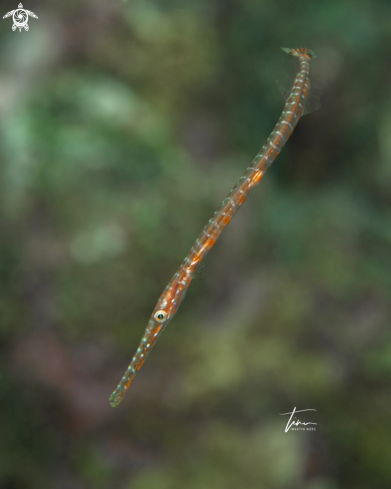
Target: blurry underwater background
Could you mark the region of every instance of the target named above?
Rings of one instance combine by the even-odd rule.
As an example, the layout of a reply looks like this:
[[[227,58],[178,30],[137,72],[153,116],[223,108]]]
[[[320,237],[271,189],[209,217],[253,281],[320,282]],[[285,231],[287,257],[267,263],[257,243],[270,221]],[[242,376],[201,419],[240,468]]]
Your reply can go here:
[[[29,31],[12,31],[12,16],[0,23],[0,489],[238,489],[384,489],[391,486],[391,3],[371,0],[347,1],[184,0],[70,1],[27,0],[24,6],[39,17],[29,19]],[[205,279],[191,284],[186,298],[120,405],[114,410],[107,401],[133,356],[158,297],[190,249],[201,230],[265,142],[285,106],[275,83],[290,60],[280,47],[308,47],[318,53],[310,68],[325,84],[321,110],[303,117],[286,146],[207,256]],[[316,409],[297,418],[317,423],[315,431],[285,431],[287,416],[294,409]],[[16,8],[17,0],[1,3],[2,15]]]

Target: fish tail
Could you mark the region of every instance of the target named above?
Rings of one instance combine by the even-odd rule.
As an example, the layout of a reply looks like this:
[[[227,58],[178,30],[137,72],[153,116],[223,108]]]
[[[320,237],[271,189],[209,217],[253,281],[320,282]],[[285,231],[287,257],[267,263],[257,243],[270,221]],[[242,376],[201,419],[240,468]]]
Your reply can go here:
[[[311,59],[315,58],[316,54],[311,50],[307,48],[281,48],[287,53],[298,57],[305,56]]]

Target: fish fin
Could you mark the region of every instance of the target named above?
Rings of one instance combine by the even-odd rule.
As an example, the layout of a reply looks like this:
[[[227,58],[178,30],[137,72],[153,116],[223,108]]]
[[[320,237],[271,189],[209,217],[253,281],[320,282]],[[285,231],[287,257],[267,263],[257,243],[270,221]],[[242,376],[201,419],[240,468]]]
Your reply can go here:
[[[282,48],[282,50],[289,54],[290,54],[297,57],[305,56],[311,59],[315,58],[318,55],[311,50],[307,48]]]
[[[188,289],[187,288],[182,290],[180,299],[178,307],[179,307],[180,303],[181,304],[185,297]],[[170,321],[168,321],[164,324],[163,329],[164,329],[168,323]]]
[[[300,66],[298,60],[294,59],[289,62],[284,69],[284,71],[279,80],[277,80],[277,85],[281,93],[286,101],[289,97],[291,92],[296,78],[300,70]]]
[[[192,274],[192,279],[198,282],[203,280],[202,279],[204,278],[205,274],[205,265],[204,263],[200,263]]]
[[[290,95],[297,76],[300,70],[299,60],[293,58],[286,66],[280,80],[277,80],[277,85],[286,102]],[[320,102],[320,97],[323,92],[323,85],[320,79],[317,76],[309,75],[309,89],[303,109],[303,115],[316,111],[321,107]]]
[[[303,115],[313,112],[321,108],[320,101],[320,97],[324,90],[323,84],[320,78],[316,77],[310,75],[309,80],[310,84],[309,89],[304,105],[303,111]]]

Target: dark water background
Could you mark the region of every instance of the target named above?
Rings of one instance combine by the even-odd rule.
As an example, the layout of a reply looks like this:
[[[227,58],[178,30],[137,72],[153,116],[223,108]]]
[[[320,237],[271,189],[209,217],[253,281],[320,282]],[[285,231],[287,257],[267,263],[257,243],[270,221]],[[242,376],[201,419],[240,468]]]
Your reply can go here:
[[[0,22],[0,489],[263,489],[385,489],[391,486],[391,342],[390,319],[391,267],[391,2],[381,1],[278,1],[251,0],[145,1],[26,1],[25,7],[40,17],[29,21],[30,31],[11,31],[12,18]],[[119,407],[112,409],[107,400],[131,360],[157,299],[204,226],[265,141],[281,113],[284,104],[275,83],[290,59],[279,47],[309,47],[319,54],[310,67],[325,83],[321,110],[303,117],[283,151],[207,257],[205,280],[191,285],[188,295]],[[317,409],[297,417],[317,424],[315,432],[284,430],[288,419],[279,415],[294,409]],[[16,7],[17,0],[1,2],[2,15]]]

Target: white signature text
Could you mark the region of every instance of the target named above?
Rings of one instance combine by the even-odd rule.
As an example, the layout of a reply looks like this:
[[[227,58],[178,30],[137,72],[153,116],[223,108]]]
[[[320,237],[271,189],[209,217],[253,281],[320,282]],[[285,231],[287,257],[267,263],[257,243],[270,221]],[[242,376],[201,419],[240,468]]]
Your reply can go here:
[[[308,423],[302,422],[301,423],[298,419],[292,421],[293,416],[297,413],[301,412],[310,411],[317,411],[314,409],[308,409],[296,411],[296,407],[295,407],[292,412],[284,413],[280,413],[280,415],[290,415],[290,417],[286,426],[285,431],[286,433],[290,430],[292,426],[294,426],[293,430],[310,430],[314,432],[315,428],[297,428],[301,425],[305,426],[310,425],[317,425],[317,423],[307,422]]]

